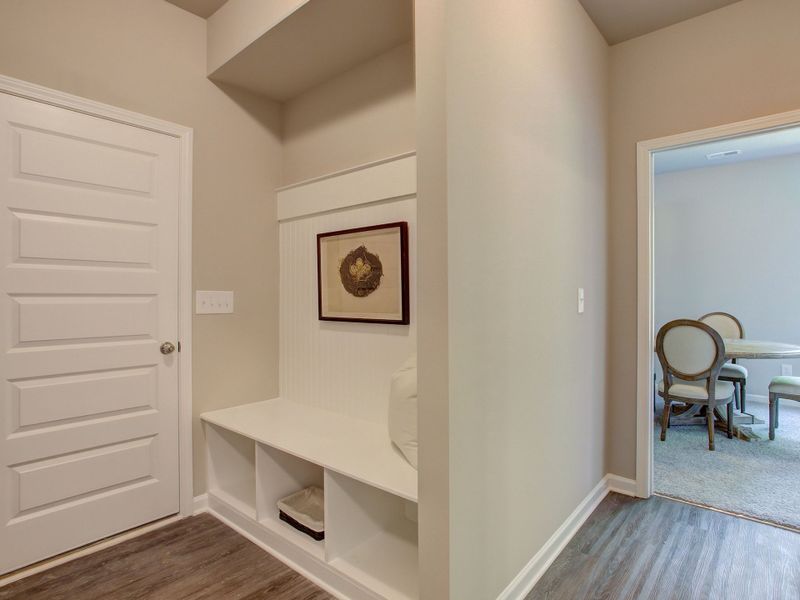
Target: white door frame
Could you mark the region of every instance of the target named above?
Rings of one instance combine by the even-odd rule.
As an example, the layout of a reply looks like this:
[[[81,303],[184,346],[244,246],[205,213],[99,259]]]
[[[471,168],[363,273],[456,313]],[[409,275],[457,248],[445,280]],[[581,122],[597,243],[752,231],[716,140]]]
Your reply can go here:
[[[164,134],[178,139],[180,143],[179,218],[178,262],[179,266],[178,299],[178,332],[181,350],[178,356],[179,446],[179,514],[186,517],[193,513],[192,415],[192,293],[191,273],[192,245],[191,239],[192,211],[192,154],[193,132],[190,128],[33,84],[20,80],[0,75],[0,93],[5,93],[116,122]]]
[[[638,261],[637,284],[637,434],[636,461],[636,496],[649,498],[653,492],[653,413],[652,392],[653,354],[655,345],[654,318],[653,264],[654,238],[653,204],[654,198],[653,153],[667,149],[800,124],[800,110],[796,110],[734,123],[638,142],[637,147],[637,254]]]

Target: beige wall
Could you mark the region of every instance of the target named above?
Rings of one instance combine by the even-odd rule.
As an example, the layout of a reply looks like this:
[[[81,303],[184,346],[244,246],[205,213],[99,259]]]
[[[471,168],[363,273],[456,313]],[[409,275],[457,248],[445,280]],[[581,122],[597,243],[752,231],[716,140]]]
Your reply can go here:
[[[162,0],[3,0],[0,4],[0,73],[174,122],[194,128],[193,276],[195,289],[235,290],[235,315],[194,316],[194,415],[206,410],[268,398],[277,393],[277,314],[277,228],[273,190],[280,178],[279,107],[245,93],[220,89],[205,78],[206,22]],[[205,459],[202,434],[195,417],[195,492],[205,490]]]
[[[419,579],[420,595],[423,600],[444,600],[450,597],[450,525],[449,428],[450,407],[449,388],[448,282],[446,275],[448,267],[447,196],[446,59],[446,0],[415,0],[415,13],[417,175],[418,271],[418,340],[419,514]]]
[[[636,296],[636,172],[635,145],[638,141],[800,108],[800,80],[796,59],[800,52],[800,3],[795,0],[744,0],[722,9],[616,46],[611,48],[611,192],[609,210],[610,310],[609,314],[611,367],[608,375],[614,391],[609,395],[608,454],[609,471],[625,477],[635,477]]]
[[[427,89],[420,88],[419,111],[446,121],[446,130],[434,119],[433,140],[420,138],[420,242],[422,269],[428,255],[448,258],[439,274],[422,272],[420,354],[435,346],[436,331],[448,337],[439,361],[449,366],[449,381],[420,372],[420,406],[449,400],[449,597],[464,600],[495,599],[604,476],[604,436],[606,353],[606,252],[607,46],[577,0],[511,1],[500,10],[488,10],[483,0],[460,0],[448,2],[441,49],[431,39],[420,61],[444,54],[446,77],[444,92],[429,80],[442,72],[426,72]],[[577,314],[576,288],[586,288],[586,314]],[[426,462],[421,439],[421,497],[425,502]],[[438,316],[442,323],[432,325],[430,316]],[[438,398],[425,396],[426,385]],[[447,241],[446,255],[440,247],[442,238]],[[432,292],[427,286],[448,286]]]
[[[289,184],[415,149],[415,122],[414,57],[412,44],[408,43],[387,52],[285,103],[283,114],[283,184]]]

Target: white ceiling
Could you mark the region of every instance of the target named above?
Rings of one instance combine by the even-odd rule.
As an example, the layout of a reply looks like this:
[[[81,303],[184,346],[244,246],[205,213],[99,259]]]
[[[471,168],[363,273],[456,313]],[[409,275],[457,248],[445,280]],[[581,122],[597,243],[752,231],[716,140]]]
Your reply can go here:
[[[795,154],[800,154],[800,127],[791,127],[752,135],[726,139],[668,150],[656,153],[654,158],[656,174],[730,164],[773,157]],[[706,155],[730,150],[740,150],[741,154],[711,160]]]
[[[219,9],[227,0],[166,0],[169,2],[197,15],[206,19]]]
[[[712,11],[740,0],[579,0],[609,44],[615,44]]]

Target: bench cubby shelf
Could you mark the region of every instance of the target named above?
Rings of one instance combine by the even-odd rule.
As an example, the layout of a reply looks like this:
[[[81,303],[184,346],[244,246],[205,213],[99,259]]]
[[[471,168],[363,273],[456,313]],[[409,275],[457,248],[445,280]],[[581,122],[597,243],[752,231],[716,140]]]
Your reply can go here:
[[[385,427],[279,398],[201,414],[207,443],[209,494],[209,510],[242,533],[336,595],[355,600],[413,600],[417,598],[417,473],[391,444]],[[279,520],[276,500],[311,484],[325,488],[326,539],[317,542]]]

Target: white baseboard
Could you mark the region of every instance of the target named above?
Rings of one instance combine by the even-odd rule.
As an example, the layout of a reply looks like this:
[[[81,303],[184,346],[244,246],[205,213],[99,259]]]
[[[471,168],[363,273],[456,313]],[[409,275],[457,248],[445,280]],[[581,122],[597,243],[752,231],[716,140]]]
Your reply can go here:
[[[611,491],[635,497],[636,481],[611,474],[607,474],[589,493],[536,554],[531,559],[497,598],[497,600],[523,600],[528,595],[535,585],[596,508]]]
[[[192,514],[195,515],[203,513],[208,512],[208,495],[209,494],[205,493],[194,497],[193,502],[193,510]]]
[[[635,480],[608,473],[605,478],[607,482],[609,492],[614,492],[633,497],[636,497],[636,487],[637,485]]]

